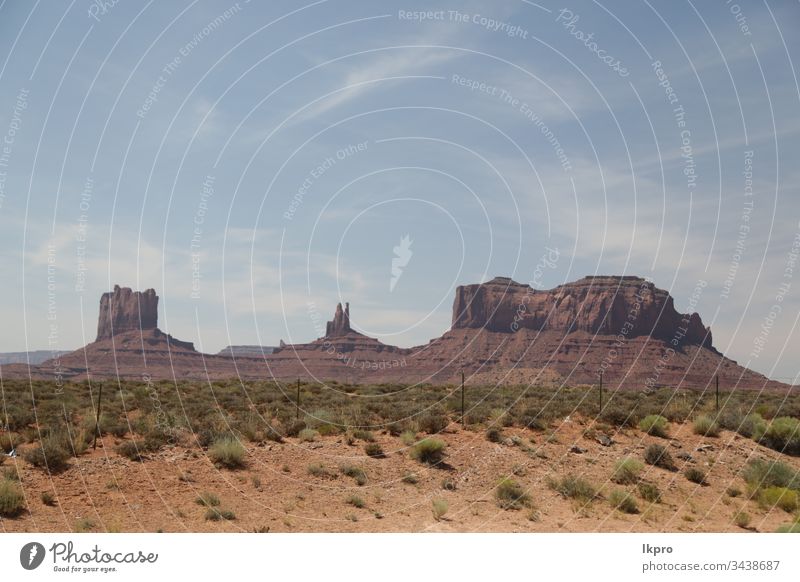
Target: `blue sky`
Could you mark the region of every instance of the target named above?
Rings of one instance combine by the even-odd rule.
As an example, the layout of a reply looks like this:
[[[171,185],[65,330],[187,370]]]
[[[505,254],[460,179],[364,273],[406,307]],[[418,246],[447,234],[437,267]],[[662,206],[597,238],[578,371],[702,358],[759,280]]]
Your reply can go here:
[[[349,301],[354,326],[389,343],[409,346],[424,343],[449,328],[454,287],[502,275],[547,288],[591,274],[640,274],[672,292],[678,309],[685,310],[699,281],[705,285],[695,308],[712,327],[716,347],[731,357],[773,377],[794,378],[797,370],[800,269],[789,257],[800,231],[799,98],[796,65],[800,3],[793,1],[737,4],[733,2],[457,2],[130,2],[5,2],[0,3],[0,139],[10,138],[0,181],[0,259],[7,281],[0,291],[0,350],[75,348],[95,338],[98,295],[115,285],[158,289],[161,328],[212,353],[229,344],[306,341],[317,337],[338,301]],[[395,249],[407,235],[399,277],[391,285]],[[558,249],[558,260],[536,270],[549,249]]]

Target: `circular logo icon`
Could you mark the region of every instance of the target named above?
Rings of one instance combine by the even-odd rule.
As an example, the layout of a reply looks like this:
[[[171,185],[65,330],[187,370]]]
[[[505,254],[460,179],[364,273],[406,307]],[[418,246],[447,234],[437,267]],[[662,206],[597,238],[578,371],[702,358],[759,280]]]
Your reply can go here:
[[[37,542],[30,542],[23,546],[20,552],[20,562],[23,568],[27,570],[33,570],[40,566],[45,557],[45,549],[43,545]]]

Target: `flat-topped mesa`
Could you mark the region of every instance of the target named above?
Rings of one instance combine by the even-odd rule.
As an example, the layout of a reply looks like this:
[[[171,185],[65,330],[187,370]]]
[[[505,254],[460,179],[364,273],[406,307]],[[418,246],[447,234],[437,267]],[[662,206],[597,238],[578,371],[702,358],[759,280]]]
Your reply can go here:
[[[342,308],[342,304],[338,302],[333,321],[327,322],[326,329],[326,333],[325,337],[329,338],[345,336],[351,332],[350,322],[349,303],[346,303],[344,309]]]
[[[157,314],[158,296],[153,288],[142,292],[133,292],[129,287],[121,288],[116,284],[113,291],[105,293],[101,296],[98,324],[97,342],[125,332],[157,329]]]
[[[512,333],[520,329],[563,332],[582,331],[601,335],[648,336],[671,342],[675,346],[690,344],[712,348],[711,329],[705,328],[698,313],[682,314],[677,312],[671,295],[643,278],[632,276],[591,276],[547,290],[538,290],[505,277],[498,277],[486,283],[457,287],[454,304],[452,328],[482,328],[490,331]]]

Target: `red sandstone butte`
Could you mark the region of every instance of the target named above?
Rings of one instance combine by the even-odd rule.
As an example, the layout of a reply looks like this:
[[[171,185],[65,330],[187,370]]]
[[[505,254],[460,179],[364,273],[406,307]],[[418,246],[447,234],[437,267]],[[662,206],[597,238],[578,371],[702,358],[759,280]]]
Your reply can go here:
[[[539,290],[501,276],[484,283],[457,287],[451,329],[422,346],[404,348],[388,345],[351,328],[349,304],[338,304],[324,336],[308,343],[282,344],[270,353],[251,352],[210,355],[197,352],[191,343],[177,340],[157,328],[157,296],[152,289],[142,292],[116,287],[101,298],[97,342],[38,366],[8,365],[2,367],[3,377],[53,378],[56,368],[64,379],[95,377],[212,380],[227,378],[335,381],[351,383],[448,384],[456,382],[463,370],[472,384],[597,384],[601,373],[609,389],[659,387],[709,389],[718,374],[723,388],[786,390],[790,386],[770,380],[725,357],[713,347],[711,333],[697,313],[678,313],[671,295],[643,278],[628,276],[592,276],[548,290]]]

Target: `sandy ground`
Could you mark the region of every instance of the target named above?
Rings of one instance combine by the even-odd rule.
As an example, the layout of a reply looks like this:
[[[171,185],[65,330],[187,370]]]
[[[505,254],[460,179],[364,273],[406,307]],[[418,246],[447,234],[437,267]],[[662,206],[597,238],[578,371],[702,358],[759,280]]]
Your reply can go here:
[[[606,447],[584,434],[588,423],[567,419],[550,433],[505,428],[505,443],[489,443],[483,431],[471,432],[453,424],[438,436],[447,442],[447,468],[430,468],[411,459],[398,437],[375,433],[386,454],[385,458],[367,458],[360,441],[348,446],[343,436],[321,437],[311,444],[288,438],[284,444],[248,445],[248,467],[239,471],[217,469],[200,449],[168,448],[141,463],[130,461],[112,451],[117,439],[106,437],[102,446],[71,461],[71,468],[53,476],[16,459],[29,510],[16,519],[0,519],[3,531],[55,532],[72,531],[194,532],[198,531],[345,532],[467,532],[596,532],[690,531],[717,532],[773,531],[793,518],[781,509],[764,510],[747,497],[747,486],[738,473],[750,457],[778,458],[798,469],[800,460],[781,455],[725,430],[718,439],[695,436],[688,425],[671,425],[671,439],[654,438],[632,428],[612,435],[615,444]],[[663,501],[653,505],[637,496],[640,513],[630,516],[612,508],[606,498],[612,489],[636,490],[609,482],[616,461],[628,455],[641,459],[645,447],[654,441],[668,446],[672,454],[690,453],[691,461],[676,460],[681,471],[671,472],[646,465],[641,479],[659,486]],[[547,478],[571,474],[582,476],[599,489],[599,496],[589,507],[580,507],[547,487]],[[495,485],[511,472],[532,496],[533,509],[502,510],[494,500]],[[211,492],[221,499],[220,509],[234,511],[233,521],[206,521],[206,508],[195,502],[202,492]],[[689,482],[682,472],[687,464],[708,471],[708,487]],[[338,470],[343,463],[363,467],[368,479],[362,487]],[[448,509],[442,520],[433,519],[432,500],[445,499]],[[733,515],[743,509],[752,517],[749,530],[734,525]],[[308,472],[309,465],[322,463],[334,477],[315,477]],[[40,498],[43,491],[54,492],[57,503],[47,507]],[[355,494],[365,505],[359,509],[346,500]],[[744,494],[732,499],[725,490],[736,487]],[[418,476],[414,485],[401,480],[411,472]],[[454,491],[443,488],[445,478],[455,485]],[[6,459],[3,469],[13,466],[14,459]],[[575,445],[585,452],[571,451]]]

